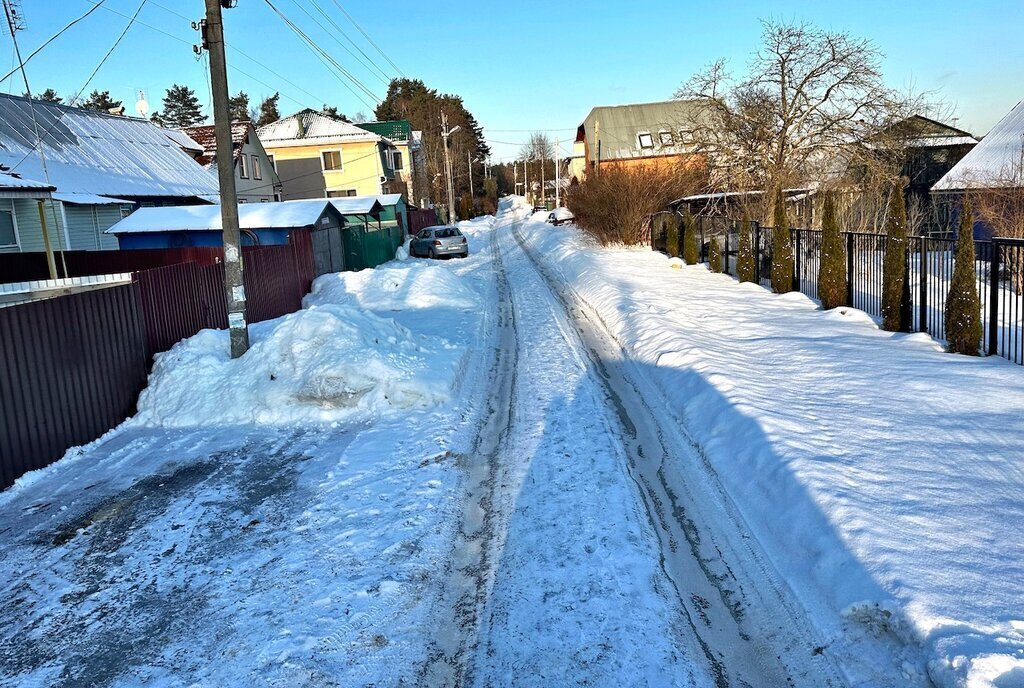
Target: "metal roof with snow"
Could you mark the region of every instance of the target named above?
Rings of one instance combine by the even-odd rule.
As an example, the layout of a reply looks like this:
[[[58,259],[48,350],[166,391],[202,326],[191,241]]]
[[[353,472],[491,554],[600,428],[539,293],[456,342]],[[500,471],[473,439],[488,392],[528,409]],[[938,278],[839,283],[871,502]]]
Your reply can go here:
[[[195,160],[204,166],[214,165],[216,158],[216,147],[215,126],[211,124],[186,127],[181,131],[200,146],[200,151]],[[249,131],[253,125],[248,121],[232,121],[231,126],[231,133],[233,154],[235,161],[239,157],[244,146],[248,139]]]
[[[199,206],[184,206],[141,208],[106,230],[108,234],[128,234],[152,232],[201,231],[218,231],[222,229],[220,205],[203,205]],[[335,213],[328,199],[306,199],[279,202],[239,204],[239,223],[242,230],[303,228],[316,225],[325,212]]]
[[[988,134],[932,187],[932,192],[950,192],[971,189],[997,188],[1015,185],[1024,186],[1024,100],[1022,100],[990,130]]]
[[[217,180],[168,138],[163,129],[145,120],[115,115],[0,93],[0,162],[19,174],[35,179],[45,179],[36,144],[41,137],[50,182],[59,192],[113,196],[121,198],[144,197],[191,198],[218,192]]]
[[[258,128],[258,135],[264,146],[272,148],[278,147],[311,145],[357,141],[379,141],[382,137],[343,120],[311,109],[307,109]]]
[[[34,180],[24,178],[17,174],[13,174],[0,170],[0,198],[33,198],[44,199],[50,197],[55,188],[51,185]]]
[[[378,215],[383,210],[383,206],[378,196],[355,196],[351,197],[330,198],[329,201],[338,212],[343,215]]]
[[[658,102],[594,107],[581,125],[577,140],[585,136],[589,158],[594,159],[597,154],[598,128],[601,145],[601,161],[688,154],[693,152],[692,134],[710,117],[704,100],[671,100]],[[641,134],[651,134],[653,146],[643,147],[639,138]],[[662,143],[661,133],[671,137],[671,143]]]

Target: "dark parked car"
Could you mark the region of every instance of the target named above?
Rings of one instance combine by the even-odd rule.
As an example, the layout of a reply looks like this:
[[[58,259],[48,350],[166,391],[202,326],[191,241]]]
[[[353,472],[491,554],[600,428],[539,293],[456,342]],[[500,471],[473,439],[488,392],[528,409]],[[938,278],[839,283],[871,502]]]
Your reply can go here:
[[[547,221],[549,223],[556,226],[573,222],[574,216],[566,207],[557,207],[549,215]]]
[[[437,226],[426,228],[420,231],[410,243],[410,255],[414,257],[421,257],[438,258],[444,256],[455,256],[464,257],[468,256],[468,247],[466,238],[461,233],[458,228],[451,226]]]

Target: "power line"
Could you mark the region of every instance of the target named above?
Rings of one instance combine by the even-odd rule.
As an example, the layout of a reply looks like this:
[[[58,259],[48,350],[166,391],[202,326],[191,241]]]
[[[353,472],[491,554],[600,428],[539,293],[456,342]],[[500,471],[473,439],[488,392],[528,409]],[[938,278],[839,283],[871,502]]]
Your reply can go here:
[[[345,9],[338,0],[332,0],[338,8],[360,32],[367,40],[384,58],[401,76],[405,76],[404,72],[395,63],[377,44]]]
[[[27,56],[21,64],[26,65],[31,61],[33,57],[66,31],[73,26],[86,18],[96,10],[100,8],[106,0],[99,0],[99,3],[94,5],[82,15],[71,21],[56,33],[41,44]],[[14,68],[7,74],[0,78],[0,82],[5,80],[16,72],[19,68]]]
[[[309,0],[310,4],[344,37],[366,58],[367,62],[365,62],[350,48],[344,44],[332,33],[328,32],[332,39],[362,65],[367,68],[374,77],[380,79],[385,84],[390,84],[390,77],[362,50],[334,20],[331,16],[326,13],[317,3],[316,0]],[[308,16],[315,21],[317,21],[304,7],[299,4],[299,0],[292,1]]]
[[[324,65],[333,73],[332,65],[373,100],[379,103],[379,98],[332,57],[300,28],[286,16],[269,0],[263,0],[294,33],[302,39]],[[339,77],[339,81],[355,96],[371,110],[375,108],[367,102],[348,84]]]
[[[135,21],[148,0],[142,0],[135,12],[110,48],[96,66],[81,88],[69,102],[69,106],[73,106],[79,99],[99,70],[117,47]],[[48,128],[43,137],[37,137],[37,142],[30,151],[23,156],[19,162],[12,167],[12,171],[16,170],[31,154],[37,147],[41,148],[43,141],[60,122],[71,107],[63,109],[52,125]]]

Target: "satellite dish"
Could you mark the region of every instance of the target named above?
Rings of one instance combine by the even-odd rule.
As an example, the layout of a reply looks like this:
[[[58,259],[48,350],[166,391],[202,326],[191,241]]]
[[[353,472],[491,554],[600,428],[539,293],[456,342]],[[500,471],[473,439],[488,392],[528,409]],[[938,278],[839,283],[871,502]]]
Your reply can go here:
[[[136,105],[136,111],[139,115],[139,116],[144,118],[148,115],[149,109],[149,105],[146,99],[144,91],[140,90],[138,93],[138,99]]]

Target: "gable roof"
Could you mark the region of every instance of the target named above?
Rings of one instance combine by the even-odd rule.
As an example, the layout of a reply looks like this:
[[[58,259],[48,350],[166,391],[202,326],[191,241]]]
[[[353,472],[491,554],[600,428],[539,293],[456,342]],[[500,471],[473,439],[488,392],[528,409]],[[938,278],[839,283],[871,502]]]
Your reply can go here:
[[[212,165],[216,159],[216,148],[215,125],[208,124],[182,128],[184,133],[201,146],[201,152],[196,158],[197,162],[204,166]],[[232,121],[231,126],[231,135],[234,159],[237,160],[248,138],[251,125],[250,121]]]
[[[307,109],[260,127],[257,131],[264,146],[269,148],[286,146],[309,145],[363,141],[380,141],[381,137],[346,121],[311,109]]]
[[[686,154],[693,152],[692,144],[681,132],[691,132],[708,116],[702,100],[671,100],[648,103],[594,107],[580,126],[577,141],[586,140],[590,158],[594,159],[597,153],[597,138],[595,134],[599,123],[602,161],[609,160]],[[639,134],[652,134],[654,147],[642,148],[638,139]],[[673,144],[662,144],[659,135],[662,131],[672,133]]]
[[[1014,183],[1024,186],[1024,100],[1022,100],[990,130],[988,134],[932,187],[932,191],[953,191],[1004,187]]]
[[[377,196],[356,196],[352,197],[342,197],[329,199],[330,202],[339,213],[343,215],[376,215],[382,213],[383,207]]]
[[[0,163],[29,178],[46,180],[36,147],[38,126],[50,182],[59,192],[122,197],[166,197],[189,198],[218,193],[218,184],[214,177],[167,137],[161,128],[146,120],[113,115],[0,93]]]
[[[885,127],[875,134],[866,138],[869,142],[874,139],[884,141],[891,132],[893,142],[903,148],[932,148],[968,145],[972,146],[978,144],[978,139],[969,132],[921,115],[916,114]]]
[[[176,231],[222,231],[221,205],[203,205],[199,206],[185,206],[141,208],[104,231],[110,234],[127,234]],[[315,225],[325,212],[335,213],[327,199],[307,199],[267,203],[240,204],[238,208],[240,229],[247,230],[278,228],[285,229],[300,228]]]

